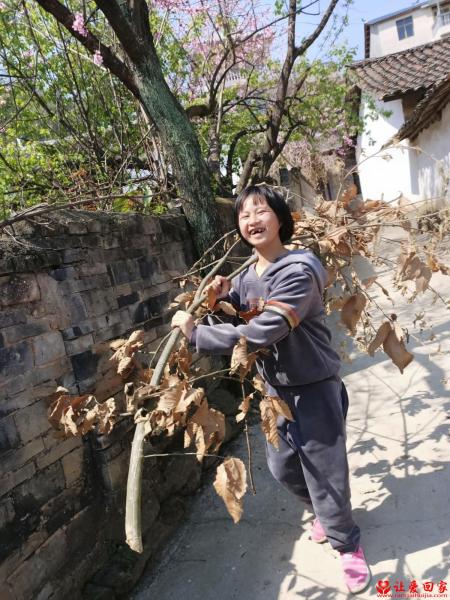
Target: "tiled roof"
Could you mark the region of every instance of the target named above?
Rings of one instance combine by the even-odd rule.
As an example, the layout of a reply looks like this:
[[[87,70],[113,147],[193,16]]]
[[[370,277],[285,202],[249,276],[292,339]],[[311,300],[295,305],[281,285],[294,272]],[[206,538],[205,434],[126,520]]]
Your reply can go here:
[[[376,58],[368,59],[354,63],[350,68],[356,76],[358,86],[362,89],[370,92],[380,99],[385,100],[397,98],[407,92],[422,89],[428,89],[445,80],[450,72],[450,36],[437,41],[419,46],[400,52]]]
[[[412,141],[418,136],[421,131],[440,118],[442,110],[450,100],[450,73],[444,80],[434,86],[427,92],[425,96],[417,105],[413,113],[410,117],[397,132],[392,141],[399,141],[408,138]]]

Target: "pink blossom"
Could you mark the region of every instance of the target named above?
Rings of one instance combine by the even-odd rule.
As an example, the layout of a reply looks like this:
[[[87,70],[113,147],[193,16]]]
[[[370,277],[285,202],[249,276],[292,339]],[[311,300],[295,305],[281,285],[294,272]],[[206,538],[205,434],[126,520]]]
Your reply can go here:
[[[81,13],[77,12],[75,16],[74,20],[72,24],[72,29],[79,34],[84,37],[87,37],[88,33],[87,29],[86,28],[83,16]]]
[[[102,66],[103,64],[103,58],[100,51],[98,50],[96,50],[93,56],[93,61],[96,66]]]
[[[7,8],[6,4],[4,2],[0,2],[0,10],[3,10]]]
[[[344,144],[348,146],[353,146],[354,144],[353,140],[347,135],[344,135],[343,140]]]
[[[23,55],[25,57],[30,57],[34,56],[34,52],[33,49],[29,49],[25,51],[24,50]]]

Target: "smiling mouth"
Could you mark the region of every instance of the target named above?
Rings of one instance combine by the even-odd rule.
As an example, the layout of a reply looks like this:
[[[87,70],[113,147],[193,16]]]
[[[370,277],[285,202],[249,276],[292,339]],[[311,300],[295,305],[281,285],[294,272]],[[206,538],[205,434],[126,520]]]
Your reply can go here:
[[[259,234],[264,232],[266,230],[263,228],[256,228],[252,230],[251,229],[250,234],[251,236]]]

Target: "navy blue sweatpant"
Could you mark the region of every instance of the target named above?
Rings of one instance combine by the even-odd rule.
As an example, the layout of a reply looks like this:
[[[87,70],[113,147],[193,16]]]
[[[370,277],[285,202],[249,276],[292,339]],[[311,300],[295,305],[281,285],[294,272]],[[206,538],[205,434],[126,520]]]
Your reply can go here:
[[[268,394],[278,396],[286,402],[291,410],[294,421],[289,421],[283,417],[278,417],[279,450],[266,441],[266,450],[268,466],[274,477],[290,491],[306,503],[311,504],[315,514],[320,520],[329,541],[333,548],[342,552],[355,551],[359,544],[360,530],[353,520],[350,499],[349,473],[346,449],[345,419],[348,407],[348,394],[342,381],[337,375],[319,382],[295,387],[281,386],[273,387],[266,384]]]

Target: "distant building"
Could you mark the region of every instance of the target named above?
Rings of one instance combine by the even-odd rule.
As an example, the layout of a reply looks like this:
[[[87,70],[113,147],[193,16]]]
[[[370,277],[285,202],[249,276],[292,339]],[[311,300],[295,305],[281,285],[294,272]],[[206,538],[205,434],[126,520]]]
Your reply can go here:
[[[408,8],[397,11],[370,21],[365,24],[365,58],[374,58],[405,50],[433,41],[437,41],[450,34],[450,1],[422,1]]]
[[[421,2],[410,8],[376,19],[365,25],[367,59],[356,63],[351,66],[361,92],[360,114],[367,122],[365,131],[359,136],[356,151],[361,189],[363,198],[393,200],[402,194],[413,201],[429,199],[439,201],[449,197],[450,163],[450,34],[450,8],[450,2]],[[370,119],[371,104],[379,111],[378,119]],[[374,158],[364,159],[375,154]]]

